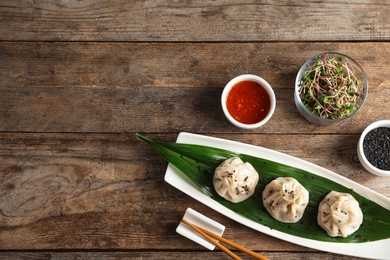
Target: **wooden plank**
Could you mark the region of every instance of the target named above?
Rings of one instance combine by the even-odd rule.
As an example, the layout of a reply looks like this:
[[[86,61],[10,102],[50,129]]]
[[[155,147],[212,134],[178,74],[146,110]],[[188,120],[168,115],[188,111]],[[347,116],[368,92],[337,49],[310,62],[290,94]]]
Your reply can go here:
[[[245,227],[219,214],[165,183],[163,177],[167,164],[158,155],[132,134],[21,134],[3,133],[0,137],[0,242],[0,250],[90,249],[148,249],[153,250],[182,248],[188,250],[200,250],[199,246],[177,234],[175,230],[186,208],[191,207],[223,224],[227,227],[226,237],[255,250],[304,251],[308,249],[270,237]],[[364,170],[356,158],[356,145],[357,139],[347,135],[316,135],[309,138],[304,135],[284,135],[225,134],[216,136],[258,145],[290,154],[332,170],[390,198],[390,192],[385,182]],[[157,140],[174,141],[176,134],[148,134],[147,136]]]
[[[386,58],[390,49],[390,43],[337,43],[317,44],[298,43],[188,44],[148,44],[126,43],[102,44],[76,43],[0,43],[0,57],[3,61],[0,65],[0,131],[55,132],[121,132],[128,131],[165,132],[187,131],[200,133],[213,132],[243,132],[229,124],[223,115],[219,103],[222,88],[230,79],[239,74],[250,73],[261,75],[275,88],[277,103],[275,115],[267,125],[251,132],[260,133],[278,130],[284,133],[301,132],[299,133],[325,132],[358,134],[371,122],[386,118],[388,114],[390,83],[390,68]],[[367,103],[354,119],[334,126],[319,128],[310,124],[298,113],[293,101],[293,90],[296,74],[302,63],[310,56],[333,47],[338,51],[348,53],[361,63],[368,76],[370,88]]]
[[[221,88],[185,88],[175,87],[165,88],[151,87],[129,88],[64,87],[53,88],[49,87],[1,87],[0,92],[0,131],[9,132],[100,132],[109,133],[132,132],[171,132],[186,131],[200,133],[240,133],[249,132],[232,126],[223,114],[220,102]],[[386,119],[388,115],[390,89],[370,89],[369,97],[363,108],[353,118],[340,123],[324,127],[319,127],[310,123],[302,117],[295,106],[292,89],[275,89],[277,100],[276,110],[270,121],[260,128],[251,131],[251,133],[322,133],[345,133],[360,134],[368,124],[380,119]]]
[[[248,73],[258,75],[269,81],[273,88],[293,88],[298,70],[306,60],[315,55],[327,51],[334,51],[343,53],[355,59],[364,69],[368,78],[370,88],[390,88],[390,67],[388,60],[390,53],[390,42],[358,43],[339,42],[309,43],[304,42],[294,43],[168,43],[87,43],[7,42],[0,42],[0,86],[27,87],[39,86],[68,87],[93,87],[128,88],[141,86],[222,88],[232,78],[238,75]]]
[[[0,40],[5,41],[199,41],[332,41],[363,40],[367,41],[378,40],[385,41],[390,39],[390,31],[389,4],[386,0],[374,1],[320,1],[267,1],[238,3],[233,0],[227,0],[214,2],[206,1],[127,1],[123,0],[107,1],[36,1],[30,2],[7,0],[2,0],[0,7]]]

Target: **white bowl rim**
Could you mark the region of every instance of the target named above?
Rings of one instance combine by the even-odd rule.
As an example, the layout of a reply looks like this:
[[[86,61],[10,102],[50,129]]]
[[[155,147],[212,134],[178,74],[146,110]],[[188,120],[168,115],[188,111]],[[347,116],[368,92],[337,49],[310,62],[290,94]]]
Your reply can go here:
[[[363,144],[365,136],[372,130],[381,127],[389,127],[390,129],[390,120],[379,120],[368,125],[362,133],[358,142],[358,156],[360,161],[364,168],[370,172],[371,173],[380,176],[390,176],[390,171],[383,170],[378,168],[374,166],[369,162],[365,156],[363,148]]]
[[[245,129],[252,129],[257,128],[265,124],[272,116],[275,110],[276,104],[276,98],[273,90],[269,83],[265,80],[259,76],[251,74],[244,74],[236,77],[230,80],[224,88],[221,97],[221,103],[223,111],[227,119],[234,125],[240,128]],[[227,97],[230,91],[234,85],[241,81],[246,81],[244,80],[252,81],[256,82],[262,85],[266,90],[269,95],[270,99],[270,110],[266,117],[262,120],[254,124],[246,124],[239,122],[233,118],[230,114],[227,109],[226,102]]]

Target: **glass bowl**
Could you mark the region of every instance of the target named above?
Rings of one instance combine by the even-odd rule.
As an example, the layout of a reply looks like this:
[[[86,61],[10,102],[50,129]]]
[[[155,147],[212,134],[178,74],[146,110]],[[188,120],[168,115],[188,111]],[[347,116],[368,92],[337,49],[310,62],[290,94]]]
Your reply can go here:
[[[388,133],[390,128],[390,120],[381,120],[368,125],[361,135],[357,147],[357,152],[359,160],[363,167],[369,172],[376,175],[381,176],[390,176],[390,170],[386,170],[376,167],[380,164],[375,163],[373,159],[373,155],[379,155],[374,157],[375,159],[390,160],[389,154],[390,152],[389,142],[390,135],[384,135],[384,133]],[[386,132],[382,132],[379,136],[376,131],[377,136],[373,136],[374,132],[372,132],[374,130],[380,130],[377,128],[382,128],[386,129]],[[369,139],[365,140],[370,131],[371,135]],[[364,146],[369,145],[370,144],[371,142],[371,150]],[[382,148],[378,150],[378,144]],[[370,152],[369,156],[365,155]],[[385,151],[378,151],[384,149]],[[385,145],[387,141],[387,146]],[[386,156],[386,151],[388,152]]]
[[[334,52],[327,52],[316,55],[305,62],[300,69],[297,75],[295,84],[294,97],[295,103],[300,113],[310,122],[319,125],[328,125],[334,123],[340,122],[351,117],[357,113],[363,105],[367,97],[368,91],[368,84],[366,74],[358,63],[348,56]]]
[[[272,88],[267,81],[260,77],[255,75],[248,74],[244,74],[236,77],[229,81],[226,86],[225,86],[221,96],[221,101],[222,109],[226,117],[231,123],[237,127],[244,129],[254,129],[259,127],[265,124],[272,116],[275,110],[276,100],[274,92]],[[267,94],[269,98],[269,109],[267,113],[261,112],[259,113],[264,113],[262,118],[258,121],[249,123],[244,123],[239,121],[236,117],[230,113],[234,111],[229,111],[228,104],[227,105],[229,96],[233,88],[244,82],[253,82],[259,85],[258,87],[263,89]],[[257,94],[243,96],[239,97],[244,107],[252,103],[254,97],[256,99]],[[264,105],[263,101],[260,97],[258,106]],[[263,108],[257,106],[253,109],[258,111]],[[248,90],[242,90],[239,92],[243,93]],[[240,109],[242,113],[245,110]],[[241,105],[238,103],[234,103],[238,105],[236,106]]]

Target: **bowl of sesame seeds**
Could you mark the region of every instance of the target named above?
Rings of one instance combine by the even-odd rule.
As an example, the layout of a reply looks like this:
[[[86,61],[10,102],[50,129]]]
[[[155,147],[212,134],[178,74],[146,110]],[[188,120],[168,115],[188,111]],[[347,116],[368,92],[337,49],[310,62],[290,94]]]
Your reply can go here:
[[[358,143],[357,150],[359,160],[363,167],[369,172],[376,175],[381,176],[390,176],[390,120],[380,120],[369,125],[362,133]]]

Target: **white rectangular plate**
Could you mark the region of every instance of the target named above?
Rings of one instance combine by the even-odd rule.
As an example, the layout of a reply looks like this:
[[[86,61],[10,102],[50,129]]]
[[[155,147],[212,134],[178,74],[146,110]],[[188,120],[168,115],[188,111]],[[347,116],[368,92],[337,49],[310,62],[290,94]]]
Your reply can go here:
[[[286,233],[271,229],[248,219],[228,209],[203,193],[194,183],[175,167],[169,163],[165,176],[165,181],[174,187],[220,213],[244,225],[261,232],[280,239],[303,246],[323,251],[353,256],[375,259],[390,259],[390,238],[373,242],[353,243],[345,243],[325,242],[298,237]],[[338,174],[316,165],[286,154],[260,147],[233,141],[188,133],[180,133],[177,140],[178,143],[182,143],[202,145],[228,150],[235,152],[263,158],[288,165],[308,171],[312,173],[326,178],[332,180],[352,189],[358,193],[386,208],[390,210],[390,199]]]

